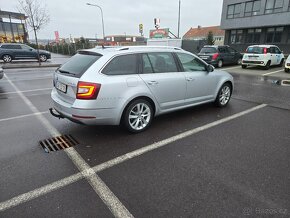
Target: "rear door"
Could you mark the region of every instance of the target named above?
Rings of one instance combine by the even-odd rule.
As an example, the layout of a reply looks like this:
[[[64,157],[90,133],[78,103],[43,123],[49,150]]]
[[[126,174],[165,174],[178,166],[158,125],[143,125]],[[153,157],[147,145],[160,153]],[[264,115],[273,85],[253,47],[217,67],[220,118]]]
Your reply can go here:
[[[172,53],[166,52],[153,52],[155,53],[142,54],[142,60],[143,64],[142,69],[142,73],[140,76],[150,90],[153,95],[159,104],[161,109],[164,110],[173,108],[184,105],[184,101],[186,90],[186,84],[184,75],[178,69],[176,62]]]
[[[196,57],[192,55],[183,53],[177,53],[177,55],[183,68],[183,74],[185,75],[186,85],[186,96],[185,98],[186,104],[192,104],[206,101],[214,99],[215,91],[217,87],[218,78],[214,72],[208,72],[206,69],[206,64],[204,63]]]
[[[276,51],[276,48],[273,46],[269,48],[269,54],[270,52],[269,56],[270,54],[271,65],[277,65],[278,63]]]
[[[26,45],[21,45],[21,53],[23,58],[36,58],[37,56],[37,51],[34,49]]]
[[[79,53],[75,55],[71,58],[63,65],[58,69],[54,75],[54,86],[57,91],[60,98],[64,101],[71,104],[75,101],[76,97],[77,90],[77,86],[79,79],[92,64],[98,60],[101,56],[101,55],[95,53],[87,52],[79,52]]]
[[[225,64],[231,63],[230,62],[230,54],[226,47],[220,47],[219,46],[218,51],[219,49],[220,59],[222,59]]]

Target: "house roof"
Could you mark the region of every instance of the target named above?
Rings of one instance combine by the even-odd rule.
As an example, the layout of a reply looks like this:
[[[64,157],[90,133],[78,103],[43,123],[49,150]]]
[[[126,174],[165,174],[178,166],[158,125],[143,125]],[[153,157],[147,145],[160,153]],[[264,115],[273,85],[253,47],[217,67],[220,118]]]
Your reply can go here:
[[[214,36],[223,36],[225,35],[225,31],[220,29],[220,26],[209,26],[211,27],[206,27],[190,28],[190,29],[183,37],[184,39],[197,38],[202,38],[207,36],[210,30],[211,31],[212,31]]]

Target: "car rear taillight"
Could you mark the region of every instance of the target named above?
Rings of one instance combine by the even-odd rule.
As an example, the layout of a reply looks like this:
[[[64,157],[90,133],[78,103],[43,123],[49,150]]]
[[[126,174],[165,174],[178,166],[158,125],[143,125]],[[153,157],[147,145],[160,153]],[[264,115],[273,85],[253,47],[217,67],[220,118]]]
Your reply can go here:
[[[267,48],[264,48],[263,51],[264,54],[267,54]]]
[[[76,97],[78,99],[92,100],[97,98],[99,92],[101,87],[101,84],[85,82],[78,82],[77,88],[77,92]]]
[[[214,55],[213,53],[212,60],[216,60],[218,58],[219,54],[220,53],[215,53]]]

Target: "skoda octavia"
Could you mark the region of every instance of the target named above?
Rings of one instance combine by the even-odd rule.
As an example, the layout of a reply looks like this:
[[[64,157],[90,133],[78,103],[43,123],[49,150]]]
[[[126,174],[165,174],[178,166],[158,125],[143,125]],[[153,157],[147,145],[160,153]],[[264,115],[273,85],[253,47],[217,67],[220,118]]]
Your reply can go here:
[[[216,70],[196,56],[179,48],[165,47],[136,46],[136,47],[97,48],[80,51],[54,73],[53,83],[54,87],[51,94],[54,105],[50,110],[52,115],[59,118],[66,118],[74,122],[89,125],[124,125],[130,132],[137,133],[143,131],[149,127],[154,117],[166,113],[214,101],[218,107],[224,107],[229,103],[233,89],[233,79],[231,75],[225,72]]]

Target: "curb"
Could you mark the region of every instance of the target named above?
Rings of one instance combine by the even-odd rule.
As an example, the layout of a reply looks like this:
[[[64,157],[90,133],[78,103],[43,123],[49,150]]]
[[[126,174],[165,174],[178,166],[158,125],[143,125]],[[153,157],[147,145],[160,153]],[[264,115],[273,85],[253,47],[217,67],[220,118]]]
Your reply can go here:
[[[2,64],[2,68],[5,69],[11,69],[26,68],[44,68],[55,67],[59,67],[62,65],[60,64],[50,64],[48,65],[39,65],[41,66],[37,65],[5,65],[7,66],[3,65]]]

